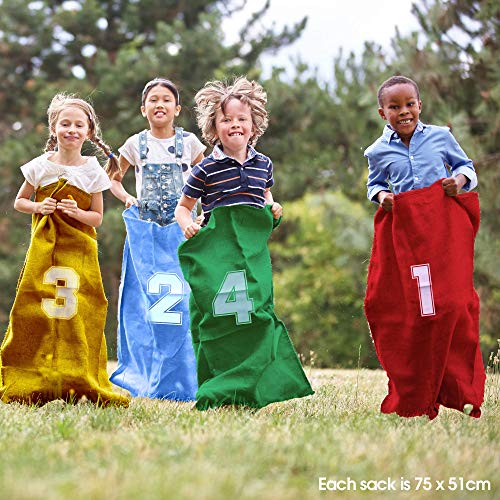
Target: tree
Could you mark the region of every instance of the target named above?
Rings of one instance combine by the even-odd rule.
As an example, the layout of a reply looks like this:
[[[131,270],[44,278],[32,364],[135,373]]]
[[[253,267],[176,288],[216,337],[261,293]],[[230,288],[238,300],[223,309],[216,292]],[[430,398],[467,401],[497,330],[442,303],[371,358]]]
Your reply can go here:
[[[428,122],[451,126],[454,134],[471,158],[478,173],[478,190],[481,206],[481,226],[476,240],[475,281],[481,300],[481,337],[484,355],[495,349],[500,327],[500,313],[497,305],[500,295],[500,272],[496,263],[500,258],[500,223],[497,216],[500,206],[497,188],[500,178],[498,167],[500,156],[498,149],[500,134],[500,109],[499,28],[500,5],[495,0],[450,0],[446,2],[425,0],[412,6],[422,28],[423,36],[396,37],[392,44],[396,55],[386,74],[397,72],[410,75],[419,83],[423,97],[423,119]]]
[[[22,179],[18,167],[40,154],[47,137],[46,110],[53,95],[60,91],[73,92],[91,100],[101,121],[104,139],[114,148],[121,146],[127,137],[145,127],[145,122],[139,112],[141,91],[145,82],[158,75],[166,76],[179,83],[184,110],[178,124],[190,130],[197,131],[191,111],[192,96],[207,80],[241,74],[258,77],[260,73],[258,62],[260,55],[269,50],[275,50],[296,40],[305,26],[305,19],[293,26],[277,31],[273,28],[256,28],[257,20],[268,10],[269,2],[252,16],[241,30],[239,40],[231,44],[225,43],[220,21],[245,5],[245,0],[167,0],[43,0],[32,2],[21,0],[0,0],[0,13],[0,166],[3,175],[0,181],[0,210],[0,230],[5,237],[0,244],[0,257],[5,264],[0,273],[0,285],[4,291],[0,299],[0,324],[5,326],[29,237],[27,215],[16,213],[11,206]],[[99,231],[100,252],[104,281],[110,304],[106,334],[110,345],[115,345],[117,284],[120,273],[120,258],[124,232],[120,205],[111,195],[105,194],[106,215]]]
[[[378,362],[373,350],[363,309],[367,270],[372,240],[372,219],[367,213],[364,204],[352,201],[338,190],[317,195],[307,194],[302,199],[285,204],[284,209],[285,219],[273,236],[270,247],[272,252],[277,313],[287,325],[297,349],[307,360],[312,350],[318,366],[357,366],[360,345],[362,366],[379,367]]]

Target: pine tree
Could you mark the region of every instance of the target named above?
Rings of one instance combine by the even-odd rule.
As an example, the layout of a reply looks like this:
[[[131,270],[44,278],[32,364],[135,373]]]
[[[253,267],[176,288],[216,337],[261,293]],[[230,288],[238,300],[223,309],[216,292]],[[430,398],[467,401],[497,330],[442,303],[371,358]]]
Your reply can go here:
[[[104,139],[115,149],[129,136],[147,125],[139,112],[141,91],[146,81],[158,76],[168,77],[179,85],[183,110],[178,124],[189,130],[197,131],[191,111],[193,94],[208,80],[246,74],[253,78],[261,76],[258,61],[265,51],[274,51],[296,40],[305,26],[306,20],[278,31],[273,28],[260,28],[257,22],[268,10],[269,2],[247,20],[236,43],[225,43],[221,22],[247,3],[239,0],[40,0],[29,2],[23,0],[0,0],[0,166],[2,173],[0,180],[0,232],[5,236],[0,243],[0,258],[3,264],[0,274],[0,287],[5,291],[0,298],[0,325],[6,325],[17,278],[24,256],[29,235],[26,216],[15,212],[11,206],[22,180],[18,167],[40,154],[47,137],[46,109],[53,95],[61,91],[78,94],[91,100],[101,121]],[[110,301],[108,328],[109,340],[113,343],[115,338],[117,281],[120,271],[119,255],[123,240],[123,223],[120,216],[122,206],[110,195],[106,195],[106,218],[100,232],[104,282]]]

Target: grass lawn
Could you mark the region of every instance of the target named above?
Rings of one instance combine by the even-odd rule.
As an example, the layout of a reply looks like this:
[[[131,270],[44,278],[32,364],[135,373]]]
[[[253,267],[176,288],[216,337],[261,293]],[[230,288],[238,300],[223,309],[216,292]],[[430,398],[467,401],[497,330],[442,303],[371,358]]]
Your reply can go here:
[[[228,408],[199,412],[190,404],[135,398],[129,408],[97,408],[88,403],[69,405],[55,401],[39,408],[13,404],[0,404],[0,499],[221,499],[398,498],[500,498],[499,410],[500,375],[489,375],[482,418],[474,419],[453,410],[442,409],[434,422],[422,417],[407,419],[379,413],[379,406],[386,392],[386,377],[383,371],[353,370],[320,370],[307,368],[307,372],[316,394],[307,398],[274,404],[258,411]],[[338,489],[334,491],[319,491],[319,477],[325,477],[324,484]],[[368,488],[377,492],[361,491]]]

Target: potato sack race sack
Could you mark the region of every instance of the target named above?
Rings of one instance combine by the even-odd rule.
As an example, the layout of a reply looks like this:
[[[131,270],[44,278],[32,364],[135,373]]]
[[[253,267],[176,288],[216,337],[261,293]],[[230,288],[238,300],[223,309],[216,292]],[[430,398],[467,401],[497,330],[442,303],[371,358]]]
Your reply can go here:
[[[202,228],[198,234],[180,245],[179,254],[182,271],[191,288],[190,306],[191,328],[196,358],[199,388],[196,397],[196,407],[201,410],[228,404],[243,405],[259,408],[273,402],[306,396],[313,393],[284,325],[274,313],[271,261],[267,241],[273,230],[273,217],[269,206],[263,209],[239,205],[215,208],[206,227]]]
[[[474,239],[479,227],[480,216],[478,193],[467,193],[452,197],[445,196],[440,180],[429,187],[395,195],[392,212],[386,212],[380,207],[375,215],[374,222],[375,231],[365,299],[365,311],[379,360],[389,379],[388,393],[381,406],[382,413],[394,412],[405,417],[427,415],[432,419],[438,415],[439,404],[462,411],[465,405],[472,405],[471,417],[479,417],[484,395],[485,372],[479,347],[479,299],[473,285]]]
[[[123,212],[127,234],[124,247],[118,309],[118,366],[110,378],[113,383],[130,391],[133,396],[189,401],[194,400],[197,388],[196,373],[196,364],[189,327],[189,286],[184,280],[177,256],[177,250],[184,237],[177,223],[161,226],[153,222],[141,220],[137,206],[132,206]]]
[[[114,392],[106,371],[107,355],[104,331],[107,309],[107,300],[104,293],[98,259],[96,233],[95,229],[56,210],[51,215],[33,214],[32,221],[31,241],[20,277],[7,331],[0,352],[0,394],[3,401],[20,401],[30,403],[43,403],[54,399],[77,400],[83,396],[92,401],[101,404],[128,404],[128,398]],[[51,197],[59,201],[72,196],[82,210],[90,209],[91,195],[67,183],[64,179],[36,190],[36,202]]]

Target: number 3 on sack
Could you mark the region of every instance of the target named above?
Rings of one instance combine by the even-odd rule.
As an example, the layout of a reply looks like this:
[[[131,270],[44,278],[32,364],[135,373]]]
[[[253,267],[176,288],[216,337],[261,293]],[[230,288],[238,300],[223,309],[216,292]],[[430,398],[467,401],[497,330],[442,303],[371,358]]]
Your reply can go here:
[[[77,313],[78,303],[77,293],[79,288],[79,276],[73,268],[68,267],[52,266],[45,273],[43,279],[43,284],[55,285],[55,299],[42,298],[42,309],[49,318],[70,319]]]

